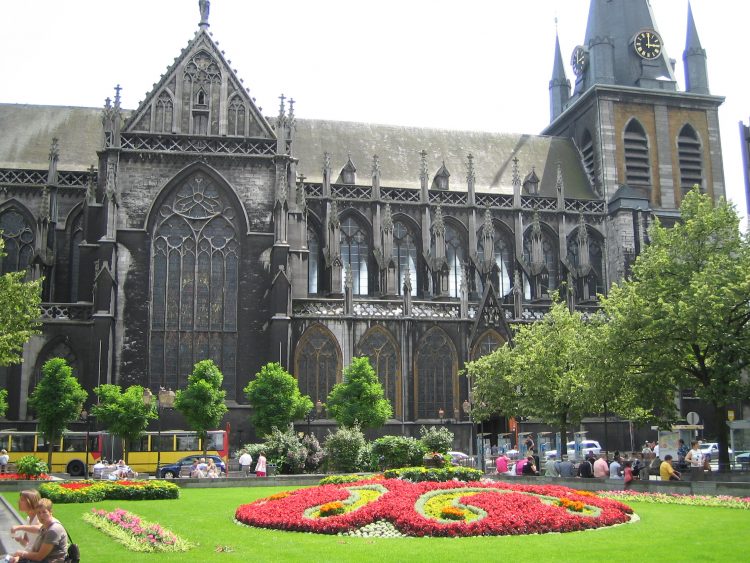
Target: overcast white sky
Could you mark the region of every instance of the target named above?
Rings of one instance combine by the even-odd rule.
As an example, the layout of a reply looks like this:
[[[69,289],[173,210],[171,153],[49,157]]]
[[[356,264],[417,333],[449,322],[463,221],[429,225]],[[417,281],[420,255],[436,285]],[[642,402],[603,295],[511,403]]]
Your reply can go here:
[[[488,131],[538,133],[549,123],[548,84],[552,69],[557,16],[563,58],[566,64],[575,45],[583,42],[590,0],[462,0],[381,0],[367,3],[348,0],[212,0],[209,29],[266,115],[276,115],[279,93],[295,98],[297,117]],[[117,83],[122,85],[123,108],[134,109],[199,27],[198,0],[28,0],[3,3],[4,30],[0,35],[3,75],[0,85],[0,102],[99,107]],[[750,118],[750,76],[746,64],[750,2],[722,0],[692,0],[693,11],[702,45],[707,50],[710,92],[727,97],[720,114],[727,193],[744,216],[745,202],[738,122]],[[679,89],[684,89],[682,61],[686,32],[687,0],[652,0],[652,6],[667,56],[676,59]]]

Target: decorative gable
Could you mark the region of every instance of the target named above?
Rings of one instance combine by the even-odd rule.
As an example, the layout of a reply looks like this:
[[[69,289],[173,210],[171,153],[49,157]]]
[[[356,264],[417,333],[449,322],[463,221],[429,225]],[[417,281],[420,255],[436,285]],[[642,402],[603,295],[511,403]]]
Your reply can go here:
[[[202,28],[170,67],[125,125],[125,132],[261,138],[276,138],[275,133],[254,102],[207,31]]]

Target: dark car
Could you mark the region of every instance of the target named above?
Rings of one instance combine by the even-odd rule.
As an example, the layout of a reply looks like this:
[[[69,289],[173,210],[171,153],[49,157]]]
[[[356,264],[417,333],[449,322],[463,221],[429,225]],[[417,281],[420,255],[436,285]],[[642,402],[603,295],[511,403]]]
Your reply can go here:
[[[158,471],[158,477],[165,478],[188,477],[194,460],[205,457],[201,455],[189,455],[173,463],[162,465]],[[205,456],[206,461],[212,458],[222,474],[226,477],[227,471],[226,466],[221,457],[214,455]]]

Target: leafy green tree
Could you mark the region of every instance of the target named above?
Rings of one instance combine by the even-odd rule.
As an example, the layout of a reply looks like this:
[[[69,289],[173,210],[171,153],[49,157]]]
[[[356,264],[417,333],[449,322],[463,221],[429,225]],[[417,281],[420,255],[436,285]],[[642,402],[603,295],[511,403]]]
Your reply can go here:
[[[88,395],[73,374],[71,368],[63,358],[52,358],[45,363],[42,368],[42,378],[36,386],[29,399],[29,404],[35,411],[38,421],[38,430],[44,437],[48,445],[48,467],[52,467],[52,455],[54,443],[58,443],[70,423],[79,419],[82,407]]]
[[[383,388],[367,357],[354,357],[352,362],[344,371],[344,381],[335,385],[328,396],[326,405],[328,412],[340,425],[348,427],[357,423],[363,428],[379,428],[394,414],[390,403],[384,396]]]
[[[328,434],[324,443],[324,449],[329,471],[353,472],[362,470],[364,465],[368,464],[366,440],[358,425],[354,424],[350,427],[339,427],[336,432]]]
[[[126,463],[128,462],[129,444],[139,438],[147,428],[149,421],[157,418],[156,406],[152,404],[146,405],[143,400],[144,387],[137,385],[130,386],[124,392],[119,385],[109,384],[104,384],[93,389],[99,400],[98,404],[92,406],[91,413],[107,430],[122,440],[122,446]]]
[[[41,285],[43,280],[24,281],[26,271],[4,273],[0,278],[0,367],[20,363],[23,345],[34,335],[39,334],[40,323],[38,321],[40,313],[39,308],[41,301]],[[4,240],[0,235],[0,263],[5,255],[4,250]]]
[[[176,391],[175,408],[182,413],[191,429],[197,432],[201,439],[203,446],[203,455],[207,454],[207,431],[217,427],[228,410],[225,403],[226,391],[222,390],[223,375],[219,369],[212,360],[202,360],[194,365],[194,369],[188,380],[186,389]]]
[[[452,449],[454,440],[454,433],[449,430],[446,426],[442,426],[438,427],[434,426],[429,427],[421,426],[419,431],[420,433],[420,440],[424,445],[428,452],[433,452],[446,453]]]
[[[372,442],[371,454],[373,458],[373,464],[380,470],[395,468],[406,467],[421,466],[423,461],[423,457],[428,450],[422,441],[411,437],[390,435],[379,438]]]
[[[571,313],[563,302],[555,299],[550,310],[541,321],[522,326],[516,333],[512,347],[507,343],[491,354],[467,366],[467,373],[474,376],[475,403],[472,413],[475,420],[484,420],[491,412],[536,418],[554,427],[565,437],[570,427],[576,424],[594,408],[589,391],[591,383],[584,354],[584,344],[590,337],[591,327],[585,323],[580,313]],[[567,440],[563,438],[563,454]]]
[[[255,377],[244,389],[245,394],[253,409],[251,420],[259,435],[268,435],[274,427],[279,429],[286,428],[290,422],[303,418],[313,408],[313,404],[309,396],[301,394],[296,379],[283,368],[279,363],[271,362],[262,367]]]
[[[651,242],[634,263],[632,279],[613,287],[602,305],[609,321],[608,353],[620,359],[623,377],[636,377],[653,388],[673,391],[687,387],[713,407],[717,424],[720,472],[729,470],[727,413],[728,405],[748,399],[748,384],[741,374],[750,357],[750,242],[740,231],[738,215],[734,207],[723,199],[715,204],[695,188],[685,198],[681,206],[681,221],[669,229],[655,222],[649,232]],[[666,411],[673,409],[672,402],[667,402],[661,407]]]

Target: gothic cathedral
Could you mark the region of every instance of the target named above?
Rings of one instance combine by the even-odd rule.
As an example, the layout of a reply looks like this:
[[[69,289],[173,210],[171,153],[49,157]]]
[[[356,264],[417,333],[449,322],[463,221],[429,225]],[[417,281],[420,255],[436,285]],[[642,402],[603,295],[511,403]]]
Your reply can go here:
[[[282,98],[276,116],[263,116],[209,33],[208,2],[202,0],[199,31],[136,110],[122,109],[118,90],[102,109],[0,104],[0,226],[8,255],[0,263],[1,271],[26,270],[30,278],[43,277],[42,333],[25,346],[22,365],[0,368],[0,386],[9,389],[9,419],[20,423],[33,418],[26,401],[40,377],[42,364],[51,357],[65,357],[87,390],[105,382],[182,389],[195,361],[212,358],[223,371],[231,424],[250,432],[243,389],[265,362],[278,361],[297,378],[302,392],[322,402],[354,356],[368,355],[394,408],[393,430],[410,432],[421,423],[466,421],[467,379],[458,376],[464,364],[507,342],[512,324],[533,322],[545,313],[556,290],[575,310],[595,311],[596,295],[624,276],[647,241],[647,228],[656,216],[665,223],[676,221],[682,195],[695,184],[715,198],[725,195],[718,115],[722,98],[709,93],[706,56],[689,10],[684,55],[686,86],[679,90],[647,0],[591,0],[586,37],[571,55],[572,85],[557,41],[549,90],[551,122],[541,135],[502,134],[296,119],[293,101]]]

